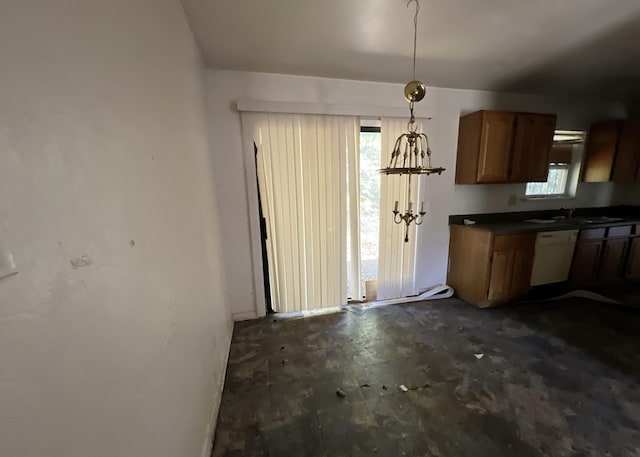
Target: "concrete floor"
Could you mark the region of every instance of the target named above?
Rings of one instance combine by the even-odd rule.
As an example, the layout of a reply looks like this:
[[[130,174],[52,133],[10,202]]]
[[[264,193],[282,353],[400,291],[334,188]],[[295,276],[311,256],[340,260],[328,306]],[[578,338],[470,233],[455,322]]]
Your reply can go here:
[[[576,300],[535,305],[516,305],[480,311],[456,299],[444,300],[371,309],[360,315],[348,312],[289,321],[276,321],[272,318],[236,324],[214,447],[213,456],[441,456],[445,457],[554,456],[640,456],[640,311]],[[341,388],[347,396],[336,397],[336,388]],[[398,390],[402,383],[409,392]],[[473,354],[485,354],[480,360]]]

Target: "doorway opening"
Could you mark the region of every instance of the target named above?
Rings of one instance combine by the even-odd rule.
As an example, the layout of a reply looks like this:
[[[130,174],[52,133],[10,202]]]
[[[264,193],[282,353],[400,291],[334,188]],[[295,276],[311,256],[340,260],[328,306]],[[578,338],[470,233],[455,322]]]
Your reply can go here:
[[[359,171],[358,175],[359,183],[359,227],[351,228],[359,231],[360,244],[359,248],[360,274],[360,289],[364,295],[355,298],[350,276],[348,280],[348,299],[352,301],[361,301],[365,299],[366,281],[377,281],[378,273],[380,210],[380,188],[381,150],[381,126],[379,120],[361,120],[359,142]],[[347,251],[348,272],[351,259],[351,246],[348,242]]]

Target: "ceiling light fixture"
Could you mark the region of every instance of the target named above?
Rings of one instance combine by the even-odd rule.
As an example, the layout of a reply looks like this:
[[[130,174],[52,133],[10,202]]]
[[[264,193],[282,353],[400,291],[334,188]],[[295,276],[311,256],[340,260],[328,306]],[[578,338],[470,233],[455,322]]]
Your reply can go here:
[[[413,175],[421,175],[440,174],[446,169],[439,167],[433,167],[431,160],[431,150],[428,137],[425,133],[418,133],[416,120],[414,114],[414,103],[422,100],[426,94],[426,85],[421,81],[417,81],[415,75],[418,14],[420,7],[419,0],[409,0],[407,7],[414,1],[416,5],[414,20],[413,65],[413,76],[411,81],[407,83],[404,89],[404,96],[409,103],[410,111],[410,119],[407,125],[408,133],[404,133],[397,138],[388,167],[380,170],[381,174],[392,175],[407,175],[407,204],[405,212],[401,214],[398,209],[399,202],[395,201],[393,212],[394,222],[398,224],[405,223],[405,242],[409,241],[408,233],[410,224],[422,225],[424,214],[424,201],[421,202],[420,209],[417,213],[413,213],[413,203],[411,199],[411,181]]]

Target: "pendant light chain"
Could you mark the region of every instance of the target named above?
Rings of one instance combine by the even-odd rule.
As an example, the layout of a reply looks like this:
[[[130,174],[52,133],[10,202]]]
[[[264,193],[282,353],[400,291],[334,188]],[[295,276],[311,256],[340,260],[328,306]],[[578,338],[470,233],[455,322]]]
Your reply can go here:
[[[412,80],[416,80],[416,59],[417,39],[418,15],[420,8],[419,0],[408,0],[407,7],[413,2],[415,1],[416,5],[416,8],[414,16],[414,32],[413,53],[413,67]]]
[[[388,167],[380,170],[381,174],[407,176],[406,205],[405,209],[402,213],[399,208],[399,201],[395,201],[393,211],[393,219],[396,224],[404,224],[404,241],[409,242],[409,228],[412,223],[418,225],[423,224],[425,212],[423,200],[419,206],[412,201],[412,178],[415,174],[417,179],[422,175],[441,174],[445,169],[441,167],[433,167],[431,161],[431,151],[426,133],[419,133],[414,111],[414,103],[422,100],[426,94],[426,87],[422,81],[416,80],[418,15],[420,8],[419,0],[408,0],[407,8],[415,1],[413,53],[413,78],[405,87],[404,92],[405,98],[409,103],[410,117],[407,127],[408,133],[404,133],[396,139]]]

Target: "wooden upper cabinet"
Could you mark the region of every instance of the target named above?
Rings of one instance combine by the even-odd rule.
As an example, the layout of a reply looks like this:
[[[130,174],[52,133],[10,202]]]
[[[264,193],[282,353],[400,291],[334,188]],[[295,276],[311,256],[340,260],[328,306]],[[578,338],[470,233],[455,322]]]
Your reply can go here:
[[[552,146],[557,117],[553,115],[537,114],[518,114],[516,120],[516,127],[509,181],[514,182],[546,182],[549,168],[549,157]]]
[[[613,181],[631,181],[640,180],[640,120],[630,120],[623,123],[621,130],[617,150],[613,166],[612,176],[611,177]]]
[[[594,123],[590,129],[587,140],[583,177],[583,182],[605,182],[610,180],[617,151],[620,133],[623,121],[617,120],[611,120]]]
[[[513,132],[515,116],[513,113],[499,112],[483,112],[482,121],[482,127],[478,160],[477,183],[488,183],[503,182],[508,180],[509,174]]]
[[[455,183],[460,184],[498,183],[513,182],[546,181],[548,169],[549,152],[551,148],[556,119],[556,115],[533,114],[493,111],[480,111],[461,117],[458,141],[458,150]]]

